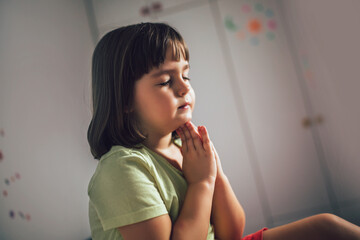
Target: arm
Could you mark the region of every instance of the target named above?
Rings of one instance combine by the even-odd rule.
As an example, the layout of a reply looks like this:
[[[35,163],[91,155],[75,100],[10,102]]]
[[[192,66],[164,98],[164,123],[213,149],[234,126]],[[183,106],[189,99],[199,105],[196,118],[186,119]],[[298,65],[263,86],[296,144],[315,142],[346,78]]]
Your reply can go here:
[[[215,154],[217,165],[217,177],[215,185],[215,189],[213,201],[212,214],[211,218],[215,228],[215,233],[216,237],[222,240],[233,239],[241,239],[244,230],[245,224],[245,214],[243,209],[236,197],[226,176],[223,172],[221,166],[220,159],[213,145],[212,146],[213,150]]]
[[[133,239],[166,240],[170,239],[170,234],[172,239],[206,239],[210,220],[212,197],[214,189],[214,183],[201,183],[197,184],[193,184],[189,185],[186,196],[185,201],[180,214],[173,227],[169,215],[164,215],[141,222],[117,228],[125,240],[129,240]]]
[[[214,153],[211,148],[211,143],[205,127],[199,128],[199,135],[189,122],[178,131],[182,141],[182,153],[184,157],[183,168],[183,172],[188,184],[188,188],[186,198],[180,214],[173,228],[173,239],[206,239],[210,222],[213,195],[215,186],[216,172],[216,165]]]
[[[215,157],[217,166],[217,175],[215,185],[215,189],[213,199],[211,219],[215,229],[215,233],[216,237],[222,240],[233,239],[241,239],[244,230],[245,224],[245,214],[243,209],[237,199],[227,178],[222,169],[220,159],[215,148],[211,142],[211,147]],[[191,128],[196,129],[196,127],[192,124]]]
[[[188,187],[184,203],[178,218],[173,226],[168,215],[162,215],[162,216],[138,223],[118,228],[125,240],[133,239],[169,239],[171,235],[171,239],[206,239],[211,216],[212,200],[215,186],[216,172],[216,166],[214,153],[211,148],[211,143],[205,128],[200,129],[200,136],[194,131],[187,128],[180,128],[179,133],[183,143],[182,152],[184,158],[183,167],[184,175],[188,183]],[[203,141],[199,140],[201,135]]]
[[[173,229],[172,239],[192,239],[196,240],[201,239],[206,239],[210,222],[212,199],[214,188],[214,183],[200,183],[196,184],[190,184],[188,189],[184,204],[178,219],[175,223]]]
[[[119,232],[120,232],[124,239],[129,240],[134,239],[139,239],[160,240],[164,239],[168,240],[171,233],[172,224],[169,215],[166,214],[161,216],[137,223],[117,228]]]

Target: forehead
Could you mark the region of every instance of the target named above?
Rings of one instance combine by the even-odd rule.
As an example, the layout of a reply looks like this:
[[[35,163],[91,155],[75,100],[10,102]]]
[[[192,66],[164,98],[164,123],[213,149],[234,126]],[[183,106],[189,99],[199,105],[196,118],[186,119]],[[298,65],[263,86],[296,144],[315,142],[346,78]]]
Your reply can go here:
[[[182,72],[188,70],[190,67],[189,63],[186,60],[182,59],[180,61],[176,61],[172,60],[166,61],[157,68],[155,68],[148,74],[152,77],[156,77],[160,76],[164,74],[169,74],[173,73]]]
[[[178,71],[182,70],[183,71],[190,68],[188,61],[184,58],[183,54],[177,55],[171,47],[168,47],[166,52],[166,56],[164,62],[157,67],[155,67],[148,73],[152,76],[156,75],[157,76],[169,72]]]

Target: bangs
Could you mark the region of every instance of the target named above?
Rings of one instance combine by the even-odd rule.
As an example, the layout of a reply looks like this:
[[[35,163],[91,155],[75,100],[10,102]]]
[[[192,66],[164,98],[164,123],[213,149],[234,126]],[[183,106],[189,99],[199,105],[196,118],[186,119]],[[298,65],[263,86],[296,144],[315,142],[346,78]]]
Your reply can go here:
[[[181,58],[187,61],[189,61],[189,56],[187,46],[183,43],[177,40],[174,41],[170,40],[167,46],[168,49],[171,49],[172,53],[172,60],[175,61],[180,61],[181,59]]]
[[[130,58],[131,58],[130,65],[130,70],[135,80],[140,79],[143,75],[148,73],[154,68],[158,68],[165,61],[166,57],[166,53],[169,48],[172,52],[172,60],[178,61],[182,58],[187,61],[189,61],[189,51],[187,46],[182,37],[176,30],[169,26],[159,24],[161,25],[147,25],[142,28],[138,33],[133,42],[134,46]]]

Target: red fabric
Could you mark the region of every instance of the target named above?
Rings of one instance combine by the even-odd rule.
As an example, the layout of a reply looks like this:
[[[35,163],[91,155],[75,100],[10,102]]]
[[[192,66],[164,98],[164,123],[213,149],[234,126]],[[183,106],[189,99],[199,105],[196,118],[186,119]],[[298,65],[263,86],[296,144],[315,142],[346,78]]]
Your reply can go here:
[[[252,234],[250,234],[246,236],[243,238],[241,239],[244,240],[262,240],[263,238],[263,232],[269,228],[264,228]]]

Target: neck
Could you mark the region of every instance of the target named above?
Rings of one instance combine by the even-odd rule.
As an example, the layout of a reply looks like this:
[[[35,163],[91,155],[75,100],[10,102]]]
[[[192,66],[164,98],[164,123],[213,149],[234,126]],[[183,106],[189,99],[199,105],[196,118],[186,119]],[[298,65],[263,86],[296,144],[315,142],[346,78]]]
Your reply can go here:
[[[172,133],[170,133],[166,135],[161,135],[154,133],[149,133],[147,139],[144,141],[144,145],[150,149],[155,150],[164,150],[168,149],[171,145],[172,141]]]

